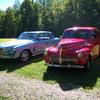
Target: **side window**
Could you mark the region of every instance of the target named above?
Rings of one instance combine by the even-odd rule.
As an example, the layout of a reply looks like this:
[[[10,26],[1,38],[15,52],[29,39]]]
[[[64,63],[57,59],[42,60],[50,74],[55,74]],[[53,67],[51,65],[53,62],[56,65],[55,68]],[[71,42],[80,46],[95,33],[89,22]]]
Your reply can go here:
[[[100,37],[100,33],[97,29],[97,31],[94,31],[96,35],[96,37]]]
[[[92,31],[91,34],[92,36],[90,37],[95,38],[97,37],[97,32],[96,31]]]
[[[76,37],[78,37],[87,39],[91,38],[91,31],[87,30],[80,30],[75,33],[77,33]]]
[[[49,40],[50,38],[50,34],[48,33],[41,33],[38,35],[38,39],[41,40]]]
[[[53,39],[55,37],[53,33],[49,33],[50,35],[50,39]]]

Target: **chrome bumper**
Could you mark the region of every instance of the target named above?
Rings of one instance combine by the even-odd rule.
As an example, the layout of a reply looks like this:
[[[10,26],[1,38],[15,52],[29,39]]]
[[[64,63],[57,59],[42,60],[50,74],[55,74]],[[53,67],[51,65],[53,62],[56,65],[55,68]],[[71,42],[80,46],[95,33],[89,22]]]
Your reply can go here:
[[[57,67],[62,68],[60,67],[69,68],[84,68],[84,66],[80,65],[72,65],[70,64],[66,65],[62,65],[52,64],[46,63],[47,66],[52,67]]]
[[[18,57],[14,56],[10,56],[0,55],[0,58],[3,59],[14,59]]]

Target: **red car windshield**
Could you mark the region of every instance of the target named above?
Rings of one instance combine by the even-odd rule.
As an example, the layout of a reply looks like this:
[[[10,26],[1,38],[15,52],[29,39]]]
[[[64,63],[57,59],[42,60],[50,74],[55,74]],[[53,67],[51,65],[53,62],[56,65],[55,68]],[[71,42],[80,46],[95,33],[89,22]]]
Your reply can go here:
[[[71,30],[67,30],[69,31],[65,31],[62,36],[62,38],[83,38],[87,39],[93,37],[91,36],[95,35],[95,31],[85,30],[77,30],[79,31]]]

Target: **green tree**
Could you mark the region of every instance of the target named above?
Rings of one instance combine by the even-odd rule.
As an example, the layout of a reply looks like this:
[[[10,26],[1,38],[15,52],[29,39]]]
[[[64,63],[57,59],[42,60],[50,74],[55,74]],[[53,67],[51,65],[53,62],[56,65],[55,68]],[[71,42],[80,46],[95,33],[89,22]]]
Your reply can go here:
[[[3,37],[2,29],[3,25],[2,27],[3,20],[2,19],[4,15],[4,13],[1,9],[0,12],[0,37]]]
[[[0,12],[0,37],[10,37],[17,36],[20,32],[25,31],[42,30],[48,30],[57,33],[57,35],[61,35],[65,28],[71,27],[74,26],[95,26],[99,28],[100,28],[100,0],[24,0],[22,4],[20,4],[19,0],[15,0],[15,4],[14,4],[13,8],[8,8],[5,12],[1,11]]]
[[[75,7],[73,8],[76,8],[75,11],[77,19],[77,22],[81,25],[90,26],[94,24],[93,20],[95,20],[95,18],[97,15],[97,10],[98,8],[96,0],[75,0]]]
[[[2,17],[1,20],[2,18],[2,28],[1,26],[2,32],[2,36],[5,37],[14,37],[15,35],[14,27],[14,23],[13,18],[14,18],[13,9],[9,8],[8,8],[5,13]]]
[[[22,28],[21,26],[22,31],[28,31],[37,30],[38,28],[38,12],[37,5],[35,3],[31,3],[33,2],[29,0],[25,0],[21,5],[20,9],[21,17],[21,22]]]

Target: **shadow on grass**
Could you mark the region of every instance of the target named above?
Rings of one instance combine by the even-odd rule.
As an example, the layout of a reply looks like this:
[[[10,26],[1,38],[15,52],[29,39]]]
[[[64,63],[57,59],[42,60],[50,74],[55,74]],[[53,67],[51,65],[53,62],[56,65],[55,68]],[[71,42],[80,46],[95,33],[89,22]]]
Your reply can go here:
[[[77,88],[82,87],[86,89],[87,88],[91,89],[94,88],[95,84],[96,85],[97,80],[100,76],[100,58],[99,58],[95,60],[94,60],[92,64],[90,69],[88,71],[84,71],[81,69],[69,69],[63,68],[65,69],[59,68],[47,68],[46,74],[45,72],[44,75],[43,80],[45,81],[52,80],[57,82],[57,84],[58,82],[60,86],[63,91],[71,90]]]
[[[38,62],[42,60],[43,60],[43,55],[42,54],[37,56],[32,57],[29,61],[25,62],[20,62],[20,61],[13,59],[15,60],[3,60],[5,59],[1,60],[0,61],[0,71],[7,71],[8,73],[11,72],[16,71],[14,70],[19,69],[29,64]]]

